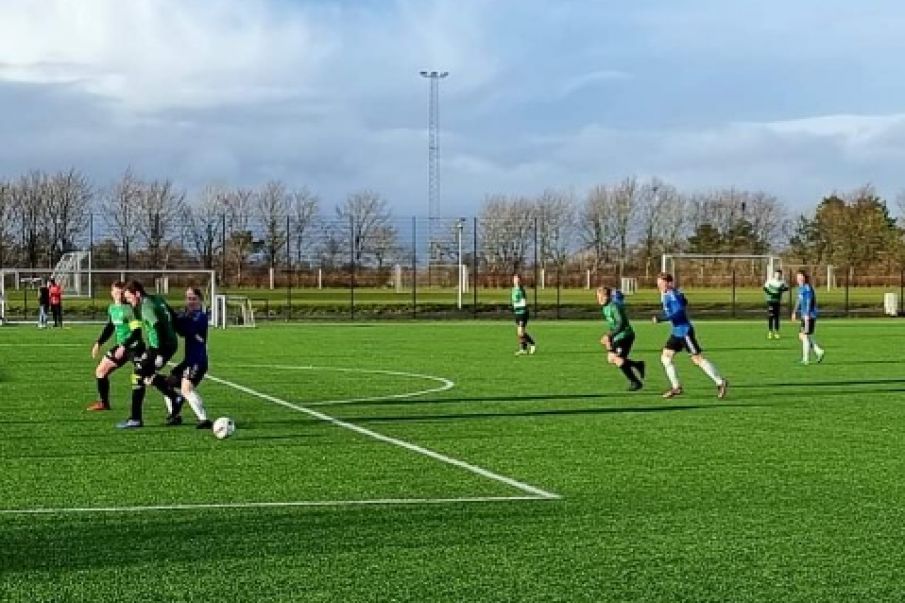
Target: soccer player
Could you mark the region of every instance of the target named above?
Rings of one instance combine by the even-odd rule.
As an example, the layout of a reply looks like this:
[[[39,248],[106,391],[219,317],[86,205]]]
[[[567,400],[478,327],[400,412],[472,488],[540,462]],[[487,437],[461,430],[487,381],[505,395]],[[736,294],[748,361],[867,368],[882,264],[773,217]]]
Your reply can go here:
[[[629,391],[635,391],[641,389],[645,371],[645,362],[628,359],[635,338],[635,334],[627,316],[624,306],[614,298],[614,291],[607,287],[599,287],[596,292],[597,301],[601,308],[602,314],[608,329],[601,339],[601,343],[607,351],[607,362],[618,367],[629,381]],[[632,370],[637,369],[638,377]]]
[[[775,270],[773,277],[765,282],[763,289],[768,310],[768,339],[780,339],[780,307],[782,294],[790,289],[783,279],[783,274],[781,270]]]
[[[177,350],[178,344],[173,322],[174,313],[162,297],[146,293],[141,283],[131,280],[124,288],[125,299],[131,306],[140,320],[147,342],[147,348],[142,355],[135,360],[135,369],[132,379],[132,400],[130,418],[117,424],[117,428],[126,429],[142,428],[143,424],[142,408],[147,385],[154,385],[166,399],[176,400],[179,396],[157,371],[165,366]]]
[[[91,354],[92,358],[96,358],[102,345],[113,336],[115,343],[102,358],[96,368],[95,374],[99,399],[86,408],[90,411],[105,411],[111,409],[109,394],[110,386],[109,375],[122,366],[140,356],[145,349],[140,335],[141,322],[135,319],[132,307],[125,302],[123,294],[125,283],[118,281],[112,284],[110,293],[113,301],[107,308],[108,320],[100,335],[92,347]],[[134,330],[140,331],[133,335]]]
[[[662,351],[661,360],[672,388],[663,394],[663,398],[672,398],[684,393],[673,361],[675,353],[685,350],[690,354],[692,362],[702,369],[705,374],[717,385],[717,397],[721,399],[727,394],[728,381],[721,377],[716,367],[702,355],[702,350],[696,339],[694,328],[687,314],[687,301],[683,293],[675,287],[672,275],[662,271],[657,278],[657,285],[660,292],[663,306],[663,313],[653,318],[654,322],[668,321],[672,323],[671,334]]]
[[[813,337],[815,330],[818,311],[816,296],[807,273],[800,269],[796,274],[796,282],[798,286],[798,297],[790,319],[794,321],[797,314],[800,314],[801,323],[799,337],[802,344],[802,358],[800,362],[805,365],[809,364],[810,349],[814,350],[817,364],[822,362],[826,353],[816,342]]]
[[[54,323],[54,327],[62,328],[63,324],[62,313],[62,303],[63,291],[62,287],[52,278],[49,281],[49,294],[50,308]]]
[[[46,328],[47,324],[50,305],[50,301],[49,282],[42,280],[38,291],[39,313],[38,322],[37,324],[38,328]]]
[[[528,333],[526,329],[528,323],[529,317],[527,296],[524,288],[521,283],[520,275],[516,273],[512,277],[513,286],[511,290],[511,303],[517,329],[517,335],[519,343],[519,348],[516,352],[516,355],[534,354],[536,350],[536,345],[534,340]]]
[[[178,313],[176,321],[176,330],[184,339],[184,360],[173,369],[168,380],[172,387],[179,386],[183,399],[188,401],[198,420],[197,429],[209,429],[213,426],[206,414],[202,400],[197,389],[208,369],[207,341],[208,333],[208,322],[207,315],[202,308],[203,297],[200,288],[190,287],[185,291],[186,312]],[[181,409],[182,404],[168,398],[166,400],[170,414],[166,421],[169,426],[182,424]]]

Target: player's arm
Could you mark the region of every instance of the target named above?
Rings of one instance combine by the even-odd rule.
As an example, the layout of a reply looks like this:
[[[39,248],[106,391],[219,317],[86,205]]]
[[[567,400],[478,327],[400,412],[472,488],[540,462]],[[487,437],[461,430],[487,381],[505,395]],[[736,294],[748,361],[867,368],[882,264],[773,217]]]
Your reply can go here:
[[[112,336],[115,330],[112,320],[108,318],[108,320],[99,336],[92,347],[91,355],[94,359],[97,355],[101,346]]]

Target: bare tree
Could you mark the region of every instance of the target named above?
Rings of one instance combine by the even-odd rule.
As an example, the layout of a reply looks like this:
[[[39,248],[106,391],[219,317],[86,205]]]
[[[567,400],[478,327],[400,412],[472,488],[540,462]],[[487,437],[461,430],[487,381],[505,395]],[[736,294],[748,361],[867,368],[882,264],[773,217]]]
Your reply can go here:
[[[637,205],[638,182],[633,176],[625,179],[612,189],[612,221],[617,249],[619,265],[619,278],[623,276],[626,261],[628,254],[628,249],[633,223],[633,215]]]
[[[125,256],[125,268],[129,269],[132,249],[138,236],[139,214],[139,206],[144,185],[133,173],[129,167],[120,179],[110,187],[101,202],[101,209],[108,227],[112,230],[117,242]]]
[[[236,284],[241,284],[242,274],[252,248],[253,240],[252,233],[249,227],[254,195],[253,191],[243,188],[237,188],[224,197],[223,202],[226,214],[227,254],[235,268],[236,278]]]
[[[637,211],[640,232],[639,241],[642,261],[644,265],[645,276],[650,276],[652,270],[656,265],[656,258],[665,253],[673,253],[681,251],[682,242],[685,238],[686,219],[685,215],[686,201],[676,188],[656,178],[640,188]]]
[[[195,251],[201,259],[203,267],[208,270],[213,268],[215,255],[222,250],[219,243],[222,238],[222,231],[225,199],[228,194],[227,190],[222,186],[209,184],[202,189],[198,203],[194,206],[185,205],[184,214],[184,220],[189,237],[192,242]]]
[[[292,192],[290,204],[292,217],[292,228],[296,243],[296,263],[301,263],[304,253],[313,248],[308,237],[316,222],[320,209],[320,199],[306,188],[302,188]]]
[[[288,242],[288,230],[287,218],[290,206],[290,198],[283,183],[278,181],[268,181],[255,196],[255,205],[262,230],[265,254],[270,268],[272,269],[276,267],[280,253]]]
[[[25,254],[25,260],[30,268],[37,268],[44,259],[48,265],[51,259],[42,252],[49,249],[49,237],[45,222],[45,208],[47,201],[48,177],[44,172],[36,171],[31,171],[20,178],[11,190],[12,194],[13,215],[17,218],[16,228],[20,234],[21,247]]]
[[[5,266],[9,265],[12,254],[12,250],[14,243],[12,235],[13,229],[13,194],[12,190],[13,186],[10,182],[4,181],[0,181],[0,266]]]
[[[480,220],[482,232],[482,251],[490,273],[498,274],[517,271],[525,268],[529,243],[534,225],[534,205],[530,199],[519,197],[510,199],[503,195],[494,195],[485,199],[480,211]]]
[[[399,243],[397,228],[390,224],[385,224],[379,226],[374,230],[370,244],[376,263],[376,267],[379,275],[383,270],[386,263],[390,262],[402,255],[402,249]]]
[[[365,190],[349,195],[344,203],[336,208],[336,215],[338,220],[345,225],[346,243],[350,234],[353,241],[346,247],[353,249],[356,263],[360,263],[364,258],[375,253],[375,233],[381,228],[389,226],[391,215],[387,202],[376,193],[372,191]]]
[[[539,246],[539,258],[544,267],[549,262],[561,269],[567,260],[572,249],[572,241],[576,227],[576,210],[574,197],[572,193],[547,189],[536,199],[534,212],[537,219]]]
[[[581,210],[579,236],[584,248],[591,251],[594,259],[594,272],[598,273],[604,263],[608,262],[616,241],[616,228],[614,222],[613,203],[611,190],[603,185],[597,185],[590,190]]]
[[[76,247],[75,240],[88,224],[93,194],[92,189],[85,176],[73,169],[64,172],[55,173],[47,182],[47,194],[45,209],[50,240],[51,263],[56,263],[62,254]]]
[[[139,197],[139,209],[137,229],[140,237],[145,242],[149,265],[155,268],[166,268],[174,241],[174,234],[181,231],[181,222],[180,217],[184,215],[185,192],[176,190],[170,180],[155,180],[142,187]]]

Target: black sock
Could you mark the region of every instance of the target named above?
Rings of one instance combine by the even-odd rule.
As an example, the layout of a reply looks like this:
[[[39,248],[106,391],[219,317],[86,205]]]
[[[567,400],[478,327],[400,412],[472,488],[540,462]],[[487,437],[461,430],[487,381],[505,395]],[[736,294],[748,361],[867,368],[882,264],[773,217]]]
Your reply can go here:
[[[525,339],[530,345],[534,345],[535,343],[532,337],[526,332],[525,333]]]
[[[635,383],[639,381],[633,372],[630,363],[630,361],[626,361],[619,367],[621,372],[626,376],[630,383]]]
[[[106,377],[97,378],[97,388],[99,395],[99,397],[104,406],[109,408],[110,405],[109,398],[110,385],[109,378],[105,376]]]
[[[142,408],[145,395],[145,389],[144,384],[140,386],[134,386],[132,392],[131,412],[130,419],[142,422]]]

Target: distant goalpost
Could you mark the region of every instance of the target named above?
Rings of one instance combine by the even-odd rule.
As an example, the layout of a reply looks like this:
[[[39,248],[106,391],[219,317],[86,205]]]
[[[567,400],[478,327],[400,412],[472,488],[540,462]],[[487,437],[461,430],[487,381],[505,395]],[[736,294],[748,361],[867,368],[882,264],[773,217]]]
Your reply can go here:
[[[86,298],[85,291],[91,291],[100,298],[102,307],[109,303],[108,290],[113,282],[135,279],[141,282],[149,293],[169,294],[170,278],[182,280],[181,284],[198,286],[205,293],[205,303],[210,311],[212,324],[219,322],[218,308],[214,301],[218,294],[216,278],[216,271],[175,269],[158,270],[140,269],[125,269],[79,270],[77,276],[68,274],[58,266],[53,269],[21,268],[0,268],[0,324],[30,323],[35,321],[37,308],[37,291],[42,281],[52,278],[74,287],[70,291],[64,284],[63,297],[64,316],[66,312],[68,298]],[[20,300],[32,300],[35,309],[34,316],[23,316],[18,313],[14,316],[10,309],[11,302]],[[66,323],[97,323],[103,320],[73,320],[66,318]],[[74,282],[88,281],[75,288]]]
[[[764,278],[765,281],[771,277],[776,269],[782,269],[782,261],[780,257],[772,255],[742,254],[696,254],[677,253],[673,254],[663,254],[661,257],[661,271],[671,273],[678,281],[679,277],[679,272],[676,264],[677,260],[694,260],[703,261],[708,260],[725,261],[746,260],[763,262]]]

